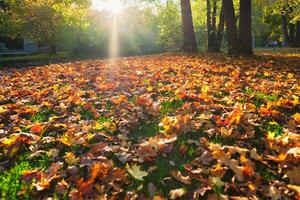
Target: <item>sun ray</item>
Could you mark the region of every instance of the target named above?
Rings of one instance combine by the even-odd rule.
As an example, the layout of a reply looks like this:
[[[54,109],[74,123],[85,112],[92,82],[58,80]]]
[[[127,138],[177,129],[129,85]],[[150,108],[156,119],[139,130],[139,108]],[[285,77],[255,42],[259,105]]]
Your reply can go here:
[[[101,1],[99,0],[93,0],[92,4],[92,8],[93,8],[97,10],[106,10],[114,14],[116,14],[120,13],[123,9],[123,5],[122,1],[118,0]]]

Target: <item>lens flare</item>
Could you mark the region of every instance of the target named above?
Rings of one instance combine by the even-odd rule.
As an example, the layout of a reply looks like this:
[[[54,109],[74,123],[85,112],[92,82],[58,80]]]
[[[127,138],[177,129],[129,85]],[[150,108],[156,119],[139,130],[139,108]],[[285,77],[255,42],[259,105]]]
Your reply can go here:
[[[121,0],[111,0],[107,1],[99,0],[93,0],[92,3],[92,8],[93,8],[97,10],[106,10],[114,14],[117,14],[121,12],[123,8],[123,4]]]

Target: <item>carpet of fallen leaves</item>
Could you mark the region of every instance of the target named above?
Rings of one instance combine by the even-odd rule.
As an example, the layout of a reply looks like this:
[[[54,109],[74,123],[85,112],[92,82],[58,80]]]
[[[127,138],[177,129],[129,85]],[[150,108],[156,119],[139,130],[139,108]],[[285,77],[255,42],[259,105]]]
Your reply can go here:
[[[0,69],[0,194],[3,199],[42,199],[51,197],[55,199],[228,199],[236,200],[243,199],[300,199],[300,108],[299,99],[300,93],[299,76],[300,58],[299,54],[276,56],[267,55],[251,58],[231,58],[220,55],[201,56],[172,54],[123,58],[113,64],[104,60],[94,60],[34,67]]]

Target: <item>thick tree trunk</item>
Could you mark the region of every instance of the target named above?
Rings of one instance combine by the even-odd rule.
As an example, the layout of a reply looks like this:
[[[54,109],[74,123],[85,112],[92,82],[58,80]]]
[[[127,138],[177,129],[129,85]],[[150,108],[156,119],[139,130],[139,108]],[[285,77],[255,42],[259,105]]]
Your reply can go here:
[[[234,9],[233,1],[231,0],[222,0],[223,4],[225,19],[226,28],[228,44],[228,54],[238,54],[239,52],[238,37],[236,23],[236,19]]]
[[[288,30],[287,25],[288,25],[287,18],[284,14],[282,17],[282,29],[284,42],[286,45],[290,45]]]
[[[295,47],[300,47],[300,21],[297,21],[296,26],[296,34],[295,43]]]
[[[296,46],[295,45],[295,25],[291,23],[289,25],[289,40],[292,47]]]
[[[239,27],[240,49],[241,53],[248,55],[253,55],[252,41],[252,37],[251,10],[251,0],[240,0],[240,18],[239,23],[240,21]]]
[[[223,37],[224,31],[225,20],[224,17],[224,12],[223,5],[222,5],[219,18],[219,23],[218,30],[216,35],[215,50],[217,52],[221,51],[220,50]]]
[[[183,46],[183,50],[186,51],[193,52],[197,52],[198,50],[196,40],[193,23],[191,8],[190,0],[181,0],[181,10],[182,20],[183,38],[184,42]]]

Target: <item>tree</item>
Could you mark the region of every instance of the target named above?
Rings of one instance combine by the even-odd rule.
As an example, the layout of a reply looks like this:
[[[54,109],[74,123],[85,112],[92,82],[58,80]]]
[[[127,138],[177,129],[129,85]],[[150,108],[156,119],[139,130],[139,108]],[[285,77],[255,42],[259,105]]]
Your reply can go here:
[[[296,24],[296,32],[295,45],[296,47],[300,47],[300,21],[297,21]]]
[[[50,0],[21,0],[23,1],[15,0],[8,0],[9,10],[11,17],[15,24],[18,28],[18,33],[35,41],[43,42],[49,46],[51,53],[55,54],[57,51],[57,42],[65,27],[75,24],[83,18],[84,12],[82,12],[90,3],[86,0],[64,0],[60,1]]]
[[[215,48],[214,50],[217,52],[221,51],[220,50],[223,37],[224,31],[225,20],[224,17],[224,13],[223,4],[220,11],[219,22],[219,24],[217,33],[216,37]]]
[[[159,32],[159,37],[157,41],[157,42],[163,49],[164,50],[177,50],[183,47],[182,40],[183,40],[181,26],[182,28],[182,19],[180,15],[180,8],[178,4],[177,4],[173,1],[168,0],[165,5],[158,5],[158,10],[157,17],[154,18],[157,20],[157,25]]]
[[[223,7],[222,5],[220,9],[219,20],[219,24],[217,29],[217,13],[218,11],[217,0],[213,0],[212,6],[212,10],[211,7],[211,1],[209,0],[206,1],[207,5],[207,18],[206,22],[207,24],[208,46],[207,50],[210,52],[219,52],[223,36],[224,28],[224,18]]]
[[[252,33],[251,14],[251,0],[240,0],[240,10],[239,29],[239,34],[240,48],[240,52],[247,55],[251,55],[253,54],[252,45]]]
[[[296,37],[297,33],[296,34],[297,30],[296,24],[300,16],[299,12],[300,2],[299,0],[276,0],[270,7],[270,13],[273,15],[280,15],[281,17],[281,23],[283,38],[284,43],[288,46],[295,47],[297,46],[296,41],[297,41]]]
[[[182,20],[183,38],[183,50],[185,51],[192,52],[196,52],[198,51],[195,34],[193,23],[191,8],[190,0],[182,0],[180,1],[181,5],[181,12]]]
[[[222,0],[223,4],[224,13],[225,19],[226,28],[228,45],[228,54],[237,54],[239,53],[238,36],[237,31],[236,20],[233,2],[232,0]]]

